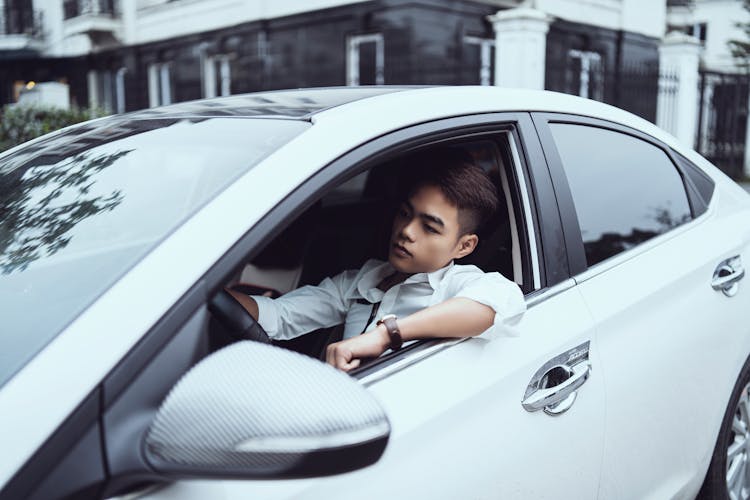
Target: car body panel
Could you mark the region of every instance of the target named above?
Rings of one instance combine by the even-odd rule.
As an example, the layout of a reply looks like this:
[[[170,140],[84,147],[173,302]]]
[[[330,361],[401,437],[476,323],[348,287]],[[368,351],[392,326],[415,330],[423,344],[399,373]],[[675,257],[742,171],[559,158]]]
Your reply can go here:
[[[592,338],[593,325],[577,288],[572,287],[531,307],[520,322],[490,336],[468,339],[373,384],[368,387],[384,406],[392,426],[391,442],[379,462],[365,469],[333,477],[296,481],[222,481],[201,482],[195,491],[178,482],[143,498],[322,498],[348,498],[355,489],[367,498],[379,498],[393,494],[395,487],[403,497],[452,499],[466,495],[465,484],[472,484],[472,498],[595,499],[597,493],[603,434],[604,408],[603,379],[598,371],[599,362],[595,347],[590,350],[592,376],[582,387],[572,408],[560,416],[550,416],[541,411],[531,413],[522,408],[523,391],[536,371],[549,359]],[[382,481],[383,477],[396,478],[397,483]],[[461,478],[461,481],[447,481],[446,476]]]
[[[708,212],[697,220],[657,238],[634,257],[599,274],[583,278],[579,286],[595,317],[607,394],[607,418],[601,498],[675,498],[697,494],[703,477],[695,471],[707,469],[720,423],[736,378],[750,351],[750,329],[746,325],[746,311],[736,305],[750,302],[750,293],[745,285],[733,298],[711,289],[711,278],[718,263],[731,256],[741,254],[746,262],[750,241],[746,232],[738,231],[739,227],[750,227],[750,211],[742,214],[727,210],[722,200],[724,193],[718,188]],[[696,429],[712,431],[696,433]]]

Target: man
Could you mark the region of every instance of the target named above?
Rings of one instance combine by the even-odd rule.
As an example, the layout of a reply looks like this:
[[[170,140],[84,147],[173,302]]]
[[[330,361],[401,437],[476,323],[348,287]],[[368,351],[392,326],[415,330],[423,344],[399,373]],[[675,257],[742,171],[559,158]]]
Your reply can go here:
[[[293,338],[311,331],[344,323],[344,339],[328,346],[325,361],[347,372],[359,365],[362,358],[378,356],[388,349],[398,349],[403,341],[425,338],[475,336],[502,322],[519,317],[526,309],[519,286],[496,273],[485,273],[475,266],[457,265],[452,262],[473,252],[479,241],[478,230],[495,211],[498,203],[496,190],[488,176],[457,149],[440,148],[412,155],[409,162],[415,164],[416,178],[393,221],[387,262],[368,260],[360,270],[345,271],[332,278],[326,278],[317,286],[305,286],[276,299],[230,292],[260,324],[271,338],[284,339]]]

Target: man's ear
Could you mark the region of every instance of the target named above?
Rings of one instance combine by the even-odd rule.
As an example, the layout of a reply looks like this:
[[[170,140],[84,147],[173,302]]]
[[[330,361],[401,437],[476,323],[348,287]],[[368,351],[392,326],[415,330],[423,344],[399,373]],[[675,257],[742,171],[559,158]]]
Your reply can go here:
[[[459,238],[457,246],[457,252],[454,258],[458,259],[466,256],[472,253],[475,249],[478,244],[479,237],[475,234],[465,234]]]

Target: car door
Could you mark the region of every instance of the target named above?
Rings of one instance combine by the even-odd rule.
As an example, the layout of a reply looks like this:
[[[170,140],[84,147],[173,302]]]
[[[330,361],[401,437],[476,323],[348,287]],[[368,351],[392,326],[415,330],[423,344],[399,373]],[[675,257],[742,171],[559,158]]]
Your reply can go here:
[[[747,255],[747,244],[733,225],[729,210],[720,199],[711,200],[711,187],[699,190],[692,178],[707,185],[713,181],[686,162],[660,143],[633,130],[600,121],[560,115],[536,115],[535,120],[558,183],[557,192],[568,212],[566,232],[578,235],[578,257],[573,274],[586,304],[590,307],[596,326],[602,376],[606,389],[606,422],[600,498],[692,498],[700,488],[732,387],[747,354],[746,343],[736,328],[745,320],[734,299],[711,286],[723,265]],[[748,293],[741,287],[738,294]]]
[[[506,328],[497,335],[461,340],[438,340],[419,342],[354,374],[382,402],[392,426],[391,440],[382,459],[371,467],[344,475],[298,481],[259,482],[247,481],[201,482],[197,490],[180,483],[160,492],[158,498],[185,498],[187,494],[239,496],[270,494],[300,498],[345,498],[354,492],[366,498],[393,496],[417,498],[549,498],[594,499],[597,493],[602,449],[604,413],[603,379],[598,372],[599,357],[590,314],[575,283],[567,277],[568,270],[559,217],[549,175],[531,120],[527,114],[495,114],[443,120],[410,128],[378,139],[332,163],[297,193],[313,193],[330,183],[330,179],[352,177],[375,157],[393,155],[407,147],[480,134],[506,134],[512,143],[513,183],[517,186],[519,234],[528,252],[527,312],[518,324]],[[300,202],[292,197],[276,208],[279,212],[296,210]],[[307,205],[316,198],[308,194]]]

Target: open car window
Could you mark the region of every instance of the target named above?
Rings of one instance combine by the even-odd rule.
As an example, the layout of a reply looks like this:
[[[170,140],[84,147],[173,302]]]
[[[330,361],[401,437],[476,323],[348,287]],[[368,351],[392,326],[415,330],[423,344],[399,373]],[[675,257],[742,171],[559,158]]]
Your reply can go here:
[[[394,215],[404,196],[404,186],[408,185],[410,165],[406,161],[411,153],[434,146],[412,148],[345,179],[328,190],[312,203],[306,211],[292,221],[242,269],[236,288],[244,293],[277,297],[304,285],[315,285],[346,270],[358,269],[369,259],[387,260],[389,238]],[[530,218],[527,197],[520,191],[525,184],[518,174],[518,155],[510,131],[499,132],[439,143],[439,147],[459,148],[487,173],[498,191],[499,207],[480,235],[480,242],[475,252],[455,263],[475,265],[486,272],[496,271],[518,284],[526,294],[536,289],[530,249],[534,235],[528,231],[526,221]],[[341,339],[343,328],[339,326],[314,331],[292,340],[273,341],[278,345],[324,360],[326,345]],[[388,358],[387,354],[376,360],[375,365]]]

